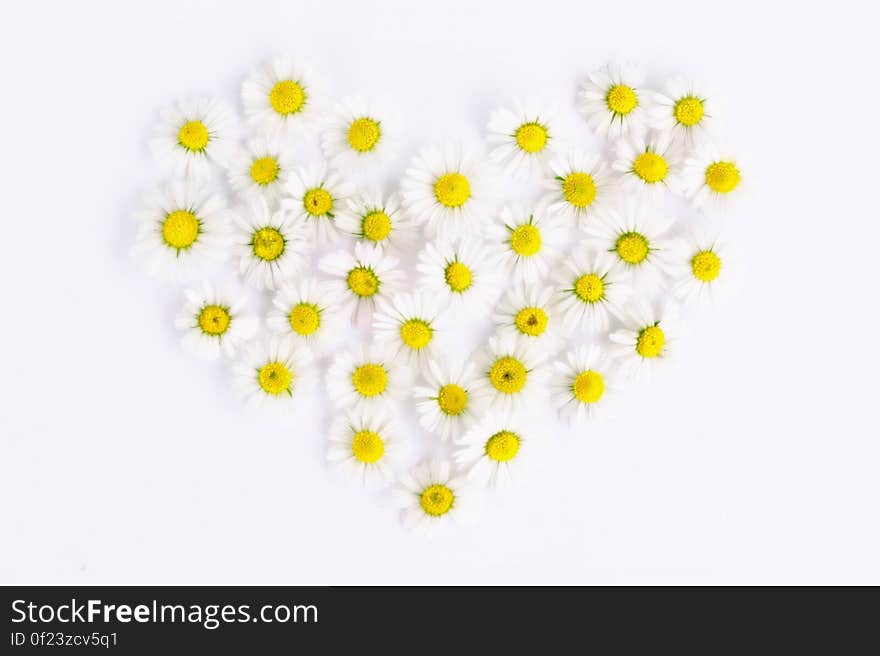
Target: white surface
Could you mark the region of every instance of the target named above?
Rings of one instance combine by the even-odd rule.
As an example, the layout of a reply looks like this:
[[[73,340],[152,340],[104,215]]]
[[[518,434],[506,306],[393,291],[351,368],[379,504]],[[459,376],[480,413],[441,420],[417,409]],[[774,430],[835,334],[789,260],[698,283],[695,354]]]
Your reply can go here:
[[[794,13],[767,2],[711,5],[701,2],[538,3],[286,2],[152,2],[17,3],[7,8],[0,31],[3,209],[0,347],[0,582],[9,583],[541,583],[880,582],[877,430],[872,427],[877,390],[877,146],[876,35],[860,3],[838,3],[820,12],[802,3]],[[630,414],[596,435],[553,435],[546,474],[527,488],[489,499],[482,523],[474,529],[445,531],[430,543],[404,532],[394,511],[329,475],[323,463],[325,411],[281,423],[244,411],[231,392],[221,366],[207,366],[181,353],[172,325],[180,294],[149,279],[126,258],[135,233],[129,216],[141,193],[160,177],[145,144],[159,105],[180,95],[215,92],[235,101],[242,76],[264,56],[285,50],[312,60],[339,93],[380,92],[395,98],[408,118],[409,137],[397,167],[419,146],[447,136],[477,140],[493,105],[532,91],[560,101],[572,116],[575,87],[586,72],[614,57],[643,62],[655,80],[680,71],[708,80],[728,98],[730,132],[750,162],[751,198],[740,224],[740,290],[714,313],[699,313],[691,323],[687,360],[670,380],[630,392]]]

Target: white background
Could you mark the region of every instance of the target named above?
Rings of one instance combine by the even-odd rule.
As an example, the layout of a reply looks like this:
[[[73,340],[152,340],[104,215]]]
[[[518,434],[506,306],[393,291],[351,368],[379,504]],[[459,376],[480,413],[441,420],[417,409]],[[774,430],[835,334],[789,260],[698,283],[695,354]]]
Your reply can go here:
[[[672,2],[342,2],[26,2],[7,6],[0,31],[2,200],[0,274],[0,583],[879,583],[877,376],[878,184],[876,23],[853,3],[835,2],[820,13],[809,4]],[[472,529],[444,531],[429,543],[403,531],[394,509],[338,480],[323,464],[325,408],[280,422],[241,408],[220,365],[205,365],[183,354],[171,325],[181,294],[146,278],[127,258],[134,234],[130,213],[159,175],[146,146],[158,106],[179,96],[209,92],[237,102],[241,78],[263,57],[285,51],[311,59],[339,94],[376,92],[395,98],[407,118],[407,136],[396,171],[421,146],[447,137],[476,142],[492,107],[530,92],[558,101],[574,117],[574,90],[587,72],[613,58],[642,62],[656,81],[679,71],[710,82],[728,99],[730,133],[748,161],[749,200],[736,222],[741,267],[737,292],[714,311],[693,315],[683,365],[662,383],[631,390],[628,414],[602,432],[553,432],[547,470],[533,485],[489,499],[482,523]]]

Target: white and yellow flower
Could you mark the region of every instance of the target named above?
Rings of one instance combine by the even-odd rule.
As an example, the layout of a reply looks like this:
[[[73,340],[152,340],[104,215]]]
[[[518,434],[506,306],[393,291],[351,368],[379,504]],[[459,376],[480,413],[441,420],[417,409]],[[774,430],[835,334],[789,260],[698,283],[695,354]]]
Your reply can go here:
[[[551,213],[569,219],[569,224],[583,226],[586,221],[603,212],[614,199],[618,185],[617,177],[598,155],[588,153],[581,150],[574,150],[565,155],[554,158],[550,163],[551,174],[545,179],[544,186],[549,190],[545,200]]]
[[[234,240],[234,251],[239,260],[239,272],[246,281],[258,288],[276,289],[286,283],[292,282],[293,276],[304,263],[309,250],[307,242],[293,223],[280,211],[270,213],[268,205],[260,196],[251,196],[234,216],[236,228]]]
[[[231,288],[216,289],[207,282],[200,287],[184,290],[186,302],[175,320],[175,327],[183,332],[182,342],[185,349],[204,359],[213,360],[218,358],[222,353],[229,357],[234,356],[237,348],[253,336],[256,332],[258,325],[257,318],[244,312],[247,298]]]
[[[578,346],[554,364],[554,369],[551,379],[550,392],[553,405],[558,409],[560,416],[570,424],[582,424],[608,418],[615,415],[619,410],[619,397],[621,385],[619,373],[612,359],[603,353],[599,346],[594,344],[590,346]]]
[[[435,296],[457,316],[473,316],[479,318],[488,315],[492,305],[501,293],[497,269],[492,264],[490,251],[476,240],[469,239],[456,244],[446,241],[428,242],[419,255],[417,269],[420,275],[418,285],[425,293]]]
[[[584,326],[594,332],[606,332],[612,316],[620,316],[622,305],[632,293],[632,289],[612,255],[594,248],[590,242],[585,241],[575,247],[568,258],[563,261],[554,273],[553,280],[555,286],[559,312],[562,314],[564,331],[569,334]]]
[[[651,106],[648,110],[648,121],[654,129],[667,133],[676,141],[682,142],[687,148],[705,141],[713,128],[713,122],[716,118],[716,104],[711,93],[701,86],[678,75],[670,80],[664,85],[664,92],[652,94]]]
[[[272,205],[279,200],[285,189],[288,177],[293,169],[294,161],[288,148],[284,147],[279,139],[259,136],[254,138],[231,159],[228,171],[229,182],[233,189],[243,195],[256,193]]]
[[[327,453],[328,462],[349,478],[366,488],[378,488],[392,484],[396,477],[395,470],[405,455],[407,445],[400,428],[384,408],[378,408],[372,411],[350,411],[340,414],[332,423],[329,430],[329,443]]]
[[[711,235],[705,232],[696,232],[679,241],[680,246],[675,259],[675,266],[673,270],[672,293],[685,303],[698,302],[713,302],[719,294],[723,294],[728,283],[730,260],[730,250],[724,240],[719,235]]]
[[[308,65],[285,56],[275,58],[253,71],[243,83],[241,93],[246,115],[250,123],[259,131],[286,137],[293,133],[299,134],[319,119],[325,102],[323,84]]]
[[[239,393],[248,405],[257,407],[267,402],[283,404],[287,407],[293,407],[292,403],[301,401],[314,388],[315,372],[309,368],[312,362],[312,355],[308,347],[293,342],[289,337],[273,336],[250,346],[245,354],[235,366],[233,373]]]
[[[619,65],[611,64],[606,67],[590,74],[582,84],[578,96],[578,108],[586,119],[591,129],[599,136],[615,139],[631,134],[637,134],[644,131],[646,122],[646,108],[650,100],[647,92],[641,88],[644,80],[644,73],[639,67],[628,64]]]
[[[566,239],[566,230],[558,216],[551,213],[545,203],[539,203],[537,207],[531,211],[519,206],[505,206],[487,232],[487,239],[495,258],[506,277],[516,282],[535,283],[546,277],[551,267],[560,255],[559,249]]]
[[[384,201],[380,194],[358,194],[349,199],[345,207],[336,214],[336,224],[339,230],[352,235],[369,244],[380,246],[386,252],[398,254],[406,251],[418,235],[415,224],[402,210],[397,194],[391,194]]]
[[[342,180],[336,172],[329,171],[325,165],[315,165],[297,169],[289,178],[287,186],[288,195],[282,202],[282,208],[291,214],[293,220],[305,228],[312,244],[325,244],[337,242],[340,232],[335,220],[337,214],[346,206],[347,200],[353,193],[353,187]]]
[[[740,159],[726,146],[719,146],[710,142],[696,144],[694,155],[686,161],[682,173],[682,187],[685,194],[697,207],[709,211],[722,209],[734,199],[742,195],[742,172]]]
[[[423,535],[430,535],[440,524],[449,520],[463,524],[473,523],[478,519],[482,504],[482,498],[478,491],[462,476],[454,476],[450,463],[442,460],[433,460],[416,465],[410,472],[402,475],[393,491],[396,504],[402,509],[402,519],[405,526]]]
[[[209,173],[209,161],[225,166],[234,147],[234,141],[231,132],[233,128],[232,113],[225,103],[212,99],[185,99],[162,109],[151,147],[158,162],[176,178],[188,177],[203,178]]]
[[[145,197],[143,207],[134,214],[138,225],[138,233],[131,254],[146,267],[147,273],[169,280],[189,279],[225,259],[230,230],[230,215],[223,198],[189,182],[176,182],[156,190]]]
[[[295,341],[308,345],[316,355],[321,356],[337,343],[344,321],[327,283],[310,278],[301,278],[296,281],[282,286],[273,299],[273,306],[267,316],[267,326],[273,333],[288,337]]]
[[[659,308],[644,302],[629,303],[627,316],[623,319],[624,328],[611,333],[609,337],[615,345],[612,352],[622,365],[625,372],[636,379],[647,380],[652,378],[659,367],[669,367],[674,358],[678,344],[680,327],[677,310],[671,304]]]
[[[324,154],[328,161],[337,168],[360,170],[367,166],[376,167],[387,161],[395,155],[398,138],[398,117],[396,112],[385,103],[380,101],[367,101],[360,97],[345,97],[336,106],[332,116],[322,135],[321,141]]]
[[[380,300],[373,318],[373,333],[376,344],[388,349],[393,357],[406,364],[417,364],[421,369],[428,360],[442,356],[442,342],[448,323],[443,320],[441,304],[436,297],[422,293],[414,294],[397,294],[387,300]]]
[[[455,240],[479,234],[491,208],[494,190],[490,174],[485,165],[470,153],[462,153],[459,148],[448,145],[442,149],[433,147],[424,149],[411,161],[402,183],[403,205],[409,216],[419,225],[424,225],[430,238]]]
[[[460,434],[470,426],[479,415],[479,408],[473,393],[478,379],[477,370],[473,363],[455,360],[451,361],[448,357],[429,361],[423,372],[424,384],[416,387],[414,392],[419,421],[426,431],[437,434],[441,440],[445,441]]]
[[[505,488],[526,482],[533,478],[543,461],[544,444],[541,432],[517,415],[512,416],[492,411],[456,441],[454,459],[457,465],[467,472],[468,479],[482,486]]]
[[[481,404],[485,403],[493,409],[506,413],[520,409],[530,410],[537,404],[542,403],[543,385],[545,374],[542,355],[538,349],[524,338],[511,333],[490,337],[487,348],[476,355],[475,360],[479,376],[474,391],[474,396]]]
[[[616,160],[611,167],[622,174],[622,189],[643,196],[653,202],[659,201],[666,190],[676,191],[680,189],[679,175],[681,170],[681,151],[668,134],[648,133],[633,136],[618,143]]]
[[[356,322],[364,313],[371,313],[379,299],[389,298],[400,289],[404,274],[397,269],[398,259],[383,253],[380,247],[358,242],[354,244],[353,254],[347,251],[338,251],[327,255],[320,260],[319,269],[333,278],[327,285],[334,301],[340,304],[343,313],[354,317]]]
[[[328,370],[326,379],[328,394],[338,409],[349,408],[371,410],[382,406],[390,400],[403,398],[410,390],[407,370],[397,365],[393,356],[386,350],[373,345],[367,348],[357,346],[353,349],[339,353]]]
[[[505,169],[508,174],[514,177],[530,174],[543,175],[548,158],[552,155],[560,137],[557,128],[556,110],[531,99],[521,101],[516,99],[512,110],[505,108],[496,110],[491,114],[488,124],[488,141],[492,149],[489,155],[490,159]]]
[[[534,345],[544,357],[550,356],[562,346],[562,317],[558,311],[554,288],[550,286],[529,285],[519,284],[510,289],[501,300],[494,311],[493,320],[497,327],[499,334],[511,333]]]

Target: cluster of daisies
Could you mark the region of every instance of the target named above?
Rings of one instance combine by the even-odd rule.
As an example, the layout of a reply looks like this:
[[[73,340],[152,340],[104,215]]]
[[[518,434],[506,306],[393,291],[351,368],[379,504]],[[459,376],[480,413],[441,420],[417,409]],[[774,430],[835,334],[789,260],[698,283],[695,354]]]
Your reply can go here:
[[[151,146],[170,181],[146,198],[134,253],[150,272],[187,285],[176,321],[184,346],[205,359],[228,358],[236,386],[248,403],[292,405],[315,397],[309,389],[321,379],[336,409],[327,437],[327,460],[366,486],[392,486],[406,524],[424,531],[449,518],[473,518],[482,488],[520,482],[536,467],[546,438],[527,409],[550,403],[564,420],[583,425],[611,414],[626,381],[649,376],[675,355],[679,306],[712,297],[727,276],[729,259],[717,229],[716,209],[741,193],[740,160],[716,144],[714,99],[699,86],[674,78],[660,92],[648,90],[637,67],[609,66],[588,76],[578,91],[578,109],[604,145],[588,149],[567,144],[554,108],[535,102],[516,102],[491,114],[487,125],[488,158],[454,145],[426,148],[412,158],[395,192],[352,184],[360,172],[379,169],[395,155],[399,119],[392,106],[352,96],[330,104],[313,70],[289,58],[278,58],[253,72],[241,86],[248,135],[241,138],[232,108],[214,99],[184,100],[164,109]],[[445,445],[449,460],[428,460],[405,472],[411,437],[400,429],[394,408],[411,403],[425,431]],[[491,335],[476,353],[457,353],[449,341],[464,319],[492,322]],[[544,189],[530,205],[504,203],[503,183]],[[302,161],[291,150],[308,138],[321,146],[323,161]],[[678,195],[700,229],[688,227],[663,203]],[[260,317],[252,312],[253,289],[264,293],[269,310]],[[221,267],[238,269],[223,285],[204,282]]]

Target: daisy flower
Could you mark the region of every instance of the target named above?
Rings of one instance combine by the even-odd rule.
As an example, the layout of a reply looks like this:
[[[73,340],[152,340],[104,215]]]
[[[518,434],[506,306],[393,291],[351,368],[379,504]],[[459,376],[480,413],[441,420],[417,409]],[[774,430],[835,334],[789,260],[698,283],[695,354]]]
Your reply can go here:
[[[520,284],[509,290],[499,303],[493,316],[493,320],[501,333],[511,333],[534,345],[540,353],[546,356],[550,355],[561,347],[561,317],[557,310],[557,305],[553,287],[529,286]]]
[[[563,261],[555,273],[553,279],[557,292],[558,312],[562,313],[564,331],[570,333],[581,326],[586,326],[594,332],[603,332],[608,329],[610,317],[620,315],[621,303],[627,299],[632,292],[613,256],[605,251],[596,251],[588,242],[584,242],[573,249],[570,257]]]
[[[288,134],[298,132],[319,118],[324,96],[321,82],[313,73],[310,67],[283,55],[274,59],[252,72],[243,83],[241,92],[246,115],[250,123],[261,132]]]
[[[441,307],[436,297],[419,293],[415,294],[397,294],[389,300],[379,300],[373,323],[375,343],[388,349],[392,356],[407,364],[417,363],[420,367],[429,359],[441,356],[438,340],[445,329],[441,316]]]
[[[442,150],[438,148],[425,148],[411,162],[402,182],[403,205],[411,218],[419,224],[424,224],[430,236],[453,240],[479,233],[480,226],[485,219],[490,205],[491,182],[484,166],[471,154],[462,154],[458,148],[447,146]]]
[[[741,196],[741,176],[740,163],[736,156],[725,146],[720,147],[711,143],[701,143],[696,146],[694,156],[686,161],[682,173],[682,185],[684,193],[697,207],[707,210],[719,209],[730,202],[731,198]]]
[[[589,421],[597,421],[614,414],[618,411],[620,386],[618,371],[611,359],[603,353],[597,345],[578,347],[566,354],[565,358],[555,363],[550,386],[550,394],[553,405],[558,409],[560,416],[570,424],[583,424]]]
[[[396,148],[398,123],[396,114],[382,102],[367,101],[359,97],[345,97],[335,108],[334,113],[322,135],[322,146],[325,157],[336,167],[346,169],[352,168],[361,169],[367,166],[378,166],[394,156]]]
[[[307,168],[300,168],[291,175],[287,185],[288,198],[282,200],[282,208],[290,212],[296,221],[306,227],[311,243],[334,243],[340,234],[335,219],[336,213],[345,206],[347,199],[353,192],[352,187],[341,180],[338,174],[328,170],[325,165],[314,165]]]
[[[475,398],[487,403],[493,409],[508,413],[521,407],[529,408],[534,403],[539,403],[544,377],[542,362],[542,355],[535,346],[516,334],[508,333],[491,337],[486,350],[478,354],[475,360],[479,376],[474,391]]]
[[[458,523],[467,524],[475,522],[478,518],[481,507],[481,496],[467,481],[465,477],[453,476],[449,462],[440,460],[419,463],[410,472],[403,474],[393,492],[395,501],[402,510],[402,518],[405,526],[425,535],[430,535],[440,523],[450,519]]]
[[[631,134],[637,134],[645,129],[647,93],[640,88],[645,77],[640,68],[629,64],[617,65],[611,64],[601,70],[591,73],[581,86],[578,96],[578,108],[586,119],[591,129],[599,136],[615,139]]]
[[[328,462],[356,482],[368,488],[377,488],[392,484],[395,478],[395,468],[400,462],[406,451],[406,443],[399,428],[388,413],[383,408],[378,408],[373,411],[352,411],[344,413],[335,419],[329,428],[329,443],[327,453]]]
[[[266,201],[272,203],[278,200],[282,194],[293,166],[293,160],[288,150],[282,147],[279,140],[260,136],[251,140],[231,161],[228,172],[230,185],[241,194],[258,193]]]
[[[202,358],[210,360],[218,359],[221,351],[229,357],[234,355],[237,348],[256,333],[258,323],[256,317],[243,313],[247,298],[227,288],[217,291],[208,283],[204,283],[199,289],[186,289],[184,293],[186,301],[175,320],[175,327],[184,332],[182,341],[184,348]]]
[[[336,224],[339,230],[351,234],[365,242],[380,246],[385,251],[397,253],[405,250],[417,237],[416,227],[411,220],[401,209],[397,194],[392,194],[385,200],[378,194],[362,194],[352,197],[336,216]]]
[[[301,278],[292,284],[282,286],[273,299],[273,306],[268,314],[267,321],[268,327],[273,333],[289,337],[293,340],[310,346],[316,354],[320,355],[335,343],[341,331],[343,321],[337,305],[333,302],[331,293],[326,283],[309,278]]]
[[[420,275],[418,286],[428,294],[436,297],[456,315],[485,316],[493,303],[501,292],[496,268],[492,266],[490,252],[477,241],[469,239],[454,245],[447,241],[428,243],[419,255],[417,269]]]
[[[515,177],[530,173],[542,173],[548,158],[552,153],[558,138],[555,109],[544,106],[531,99],[524,102],[515,99],[513,109],[498,109],[491,114],[488,124],[488,142],[493,148],[489,155],[490,159],[505,169],[508,174]]]
[[[148,195],[145,199],[143,207],[134,214],[139,225],[136,241],[131,254],[143,263],[149,274],[173,280],[190,278],[210,264],[221,261],[225,256],[225,247],[229,237],[229,215],[224,199],[188,182],[175,182]]]
[[[666,236],[672,226],[672,220],[651,215],[655,211],[644,204],[635,204],[629,203],[621,212],[609,210],[601,221],[594,222],[588,229],[588,233],[596,240],[596,245],[612,255],[623,272],[633,279],[639,280],[650,286],[663,282],[670,271],[672,258],[678,245],[676,240]]]
[[[559,256],[558,248],[565,239],[565,229],[558,218],[549,213],[546,204],[542,203],[532,212],[520,207],[504,207],[487,232],[489,242],[501,267],[509,278],[516,282],[536,283],[547,275],[549,268]]]
[[[648,135],[637,135],[619,142],[617,149],[617,159],[611,167],[623,174],[622,181],[623,189],[645,197],[655,202],[661,198],[664,191],[668,189],[677,191],[679,187],[678,176],[681,164],[679,148],[674,145],[669,134],[652,133]]]
[[[308,243],[281,211],[270,214],[267,203],[258,196],[252,196],[235,216],[236,229],[235,244],[235,252],[239,259],[239,271],[245,280],[258,288],[276,289],[286,282],[291,281],[294,274],[304,262],[308,251]]]
[[[387,298],[397,291],[403,281],[403,273],[396,269],[398,262],[397,258],[383,254],[381,248],[361,243],[354,243],[354,254],[344,251],[338,251],[324,256],[319,263],[319,269],[333,278],[328,284],[328,288],[335,301],[339,303],[345,313],[357,320],[365,310],[372,310],[379,299]]]
[[[624,328],[611,333],[609,337],[615,345],[612,354],[619,359],[627,373],[638,379],[651,379],[655,374],[658,366],[668,366],[671,358],[674,354],[679,333],[679,322],[676,310],[671,305],[658,309],[646,303],[639,302],[631,305],[628,314],[624,319]]]
[[[224,166],[235,143],[229,134],[232,127],[232,113],[223,102],[212,99],[187,99],[176,103],[162,109],[151,147],[158,162],[176,177],[205,177],[209,170],[209,160]]]
[[[455,461],[457,465],[468,472],[468,479],[482,486],[505,488],[525,482],[532,478],[543,459],[543,444],[541,434],[517,416],[513,417],[494,412],[489,414],[456,441]]]
[[[558,157],[550,162],[551,175],[545,179],[544,185],[549,191],[545,199],[551,214],[567,217],[571,223],[580,223],[596,214],[601,214],[613,198],[616,190],[616,178],[607,165],[596,155],[578,151],[572,151],[563,157]]]
[[[401,399],[409,390],[408,382],[405,377],[407,372],[394,364],[394,359],[386,350],[374,345],[366,349],[358,345],[354,350],[339,352],[327,372],[327,390],[336,407],[340,409],[352,407],[367,410],[377,408],[391,399]]]
[[[445,359],[429,361],[423,371],[424,385],[417,386],[414,393],[420,423],[428,432],[436,434],[444,441],[459,434],[477,418],[478,412],[473,395],[478,379],[477,370],[472,363],[457,362],[450,363]]]
[[[662,93],[654,93],[648,113],[648,121],[654,129],[668,133],[674,140],[683,142],[688,147],[706,140],[707,132],[711,130],[713,121],[714,103],[702,87],[678,75],[667,82]]]
[[[313,386],[313,372],[308,369],[313,359],[308,347],[301,344],[295,344],[291,339],[278,336],[273,336],[268,339],[251,346],[241,360],[235,365],[233,373],[237,387],[242,397],[248,405],[257,407],[267,402],[281,402],[289,405],[293,401],[301,399]]]
[[[676,256],[676,264],[673,274],[672,290],[674,295],[685,303],[707,301],[712,301],[719,293],[723,293],[727,283],[728,268],[730,261],[729,251],[725,243],[720,237],[697,232],[680,241],[680,247]]]

